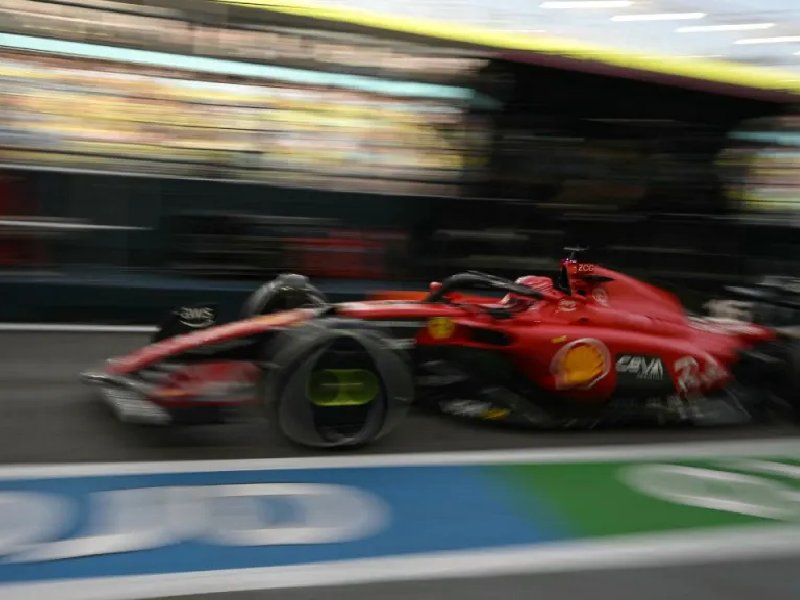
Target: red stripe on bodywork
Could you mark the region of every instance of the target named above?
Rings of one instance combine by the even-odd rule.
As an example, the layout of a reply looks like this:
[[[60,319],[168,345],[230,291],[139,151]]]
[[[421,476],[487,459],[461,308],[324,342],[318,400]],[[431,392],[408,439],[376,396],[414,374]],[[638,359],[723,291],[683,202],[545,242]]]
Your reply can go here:
[[[172,356],[206,345],[222,343],[277,328],[289,326],[312,319],[318,312],[314,309],[297,309],[270,315],[260,316],[173,337],[144,347],[122,358],[115,360],[108,368],[109,373],[124,374],[133,372]]]
[[[368,320],[375,320],[399,318],[415,318],[420,319],[436,317],[450,317],[454,318],[468,316],[472,314],[462,307],[445,304],[434,303],[375,301],[367,301],[363,302],[351,302],[339,304],[337,308],[337,315],[347,317]]]
[[[430,293],[425,291],[420,292],[416,291],[396,291],[389,290],[373,292],[367,295],[368,301],[395,301],[416,302],[420,303],[428,297]],[[499,300],[495,297],[470,294],[451,293],[447,296],[454,302],[477,304],[492,304]]]

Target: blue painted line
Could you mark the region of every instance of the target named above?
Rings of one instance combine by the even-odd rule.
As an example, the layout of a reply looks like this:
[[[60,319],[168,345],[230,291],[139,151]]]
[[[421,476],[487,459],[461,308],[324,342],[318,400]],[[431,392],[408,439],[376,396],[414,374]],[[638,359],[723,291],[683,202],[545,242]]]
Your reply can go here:
[[[358,539],[324,543],[288,545],[233,546],[210,543],[202,538],[190,538],[143,550],[44,561],[16,562],[8,556],[0,559],[0,582],[16,582],[155,574],[309,564],[317,562],[445,551],[492,548],[557,541],[566,537],[545,509],[520,511],[515,509],[510,497],[502,486],[483,476],[481,467],[398,467],[369,469],[229,471],[193,473],[80,477],[0,481],[0,498],[9,491],[56,495],[75,508],[69,525],[61,530],[59,537],[63,539],[85,536],[90,528],[93,495],[104,492],[163,486],[208,486],[277,483],[306,483],[346,486],[380,500],[388,518],[380,528]],[[285,526],[297,518],[297,512],[289,500],[272,498],[263,507],[273,526]]]

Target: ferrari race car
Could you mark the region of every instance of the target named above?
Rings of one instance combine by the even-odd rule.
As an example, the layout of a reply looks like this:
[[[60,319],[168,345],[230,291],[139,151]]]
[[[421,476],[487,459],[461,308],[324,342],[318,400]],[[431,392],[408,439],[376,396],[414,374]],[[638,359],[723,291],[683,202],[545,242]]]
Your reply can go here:
[[[123,421],[164,424],[222,422],[245,406],[261,406],[290,440],[311,447],[358,446],[377,440],[400,423],[412,403],[437,412],[466,418],[543,428],[588,427],[629,423],[718,425],[797,417],[800,412],[800,343],[779,328],[740,320],[689,316],[676,297],[640,280],[585,261],[576,250],[562,261],[557,277],[527,276],[513,281],[478,272],[459,273],[436,283],[415,299],[330,303],[303,275],[285,274],[259,288],[244,304],[240,320],[218,325],[214,306],[185,306],[172,312],[149,345],[84,374],[85,381],[98,385],[104,399]]]

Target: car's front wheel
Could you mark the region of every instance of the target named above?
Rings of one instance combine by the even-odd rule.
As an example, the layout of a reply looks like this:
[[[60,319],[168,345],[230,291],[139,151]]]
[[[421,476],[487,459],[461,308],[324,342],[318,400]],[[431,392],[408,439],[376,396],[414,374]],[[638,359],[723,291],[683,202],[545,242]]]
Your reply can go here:
[[[284,435],[294,442],[308,447],[325,448],[362,446],[378,440],[396,427],[406,414],[414,396],[414,382],[407,358],[391,347],[384,335],[365,326],[337,319],[319,319],[284,331],[267,343],[264,359],[270,364],[263,392],[268,411]]]

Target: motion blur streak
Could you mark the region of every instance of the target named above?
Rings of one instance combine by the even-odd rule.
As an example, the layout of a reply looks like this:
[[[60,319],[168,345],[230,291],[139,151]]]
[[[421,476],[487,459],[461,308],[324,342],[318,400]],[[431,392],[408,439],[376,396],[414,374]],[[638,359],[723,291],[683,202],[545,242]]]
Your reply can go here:
[[[369,0],[0,0],[0,464],[0,596],[5,600],[118,600],[242,592],[294,588],[314,597],[370,597],[474,597],[486,586],[491,597],[571,598],[579,584],[601,600],[624,597],[625,575],[657,600],[796,600],[800,531],[800,451],[794,422],[713,431],[677,428],[535,432],[498,427],[498,410],[470,400],[471,384],[460,389],[451,411],[491,419],[485,428],[433,417],[414,405],[402,425],[365,451],[328,455],[294,445],[265,412],[264,372],[284,373],[264,356],[265,333],[247,329],[241,340],[219,339],[212,352],[253,352],[245,411],[223,426],[143,427],[119,423],[80,386],[79,374],[93,373],[175,325],[160,347],[188,349],[186,330],[241,321],[254,291],[281,273],[302,273],[330,303],[378,298],[421,298],[452,274],[475,270],[515,280],[534,273],[553,288],[564,247],[589,247],[586,259],[675,293],[696,327],[725,332],[701,314],[750,321],[767,315],[796,332],[797,308],[727,298],[727,287],[773,289],[772,300],[796,299],[800,274],[800,74],[796,57],[800,4],[791,0],[578,0],[574,1],[418,0],[382,4]],[[117,393],[119,412],[164,424],[186,390],[219,391],[221,415],[243,377],[232,386],[212,363],[195,371],[169,361],[136,374],[142,390],[164,390],[165,405],[142,411],[140,394]],[[613,347],[555,364],[578,384],[609,375],[637,389],[682,364],[689,384],[696,364]],[[440,323],[482,345],[515,342],[497,334],[511,319],[494,305],[476,312],[486,330]],[[548,348],[574,343],[560,321],[541,343]],[[398,334],[430,325],[391,319],[385,330]],[[757,384],[779,378],[775,361],[764,360]],[[492,380],[500,367],[475,365],[475,377]],[[557,307],[566,324],[579,312],[569,302]],[[416,338],[404,337],[386,351],[415,348]],[[681,413],[686,406],[671,399],[654,407]],[[583,300],[613,304],[615,297],[591,292]],[[727,353],[737,368],[757,357]],[[208,359],[206,344],[194,348],[199,364]],[[566,585],[544,575],[572,572]],[[260,319],[279,304],[258,307]]]
[[[634,568],[796,556],[800,548],[796,500],[793,511],[775,510],[787,497],[778,476],[741,475],[727,469],[746,469],[749,461],[790,465],[797,453],[796,441],[773,441],[603,447],[513,452],[332,457],[280,460],[38,465],[0,469],[0,486],[7,490],[37,489],[26,497],[9,492],[0,496],[8,516],[28,517],[45,505],[60,518],[45,527],[25,519],[26,536],[2,537],[7,559],[0,564],[3,598],[56,596],[63,600],[126,599],[219,592],[430,579]],[[61,539],[64,531],[73,531],[72,539]],[[62,508],[49,499],[65,499]],[[600,503],[592,494],[603,491]]]

